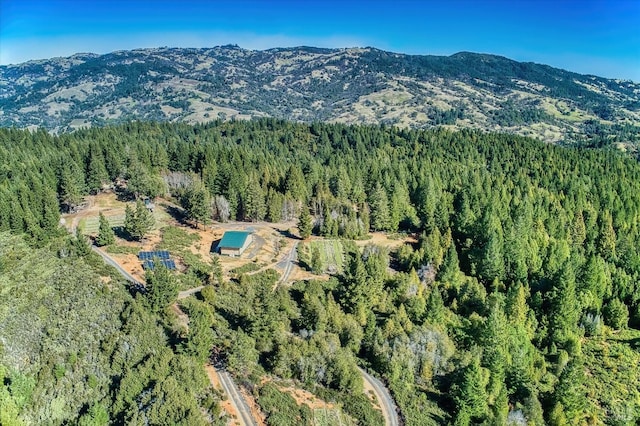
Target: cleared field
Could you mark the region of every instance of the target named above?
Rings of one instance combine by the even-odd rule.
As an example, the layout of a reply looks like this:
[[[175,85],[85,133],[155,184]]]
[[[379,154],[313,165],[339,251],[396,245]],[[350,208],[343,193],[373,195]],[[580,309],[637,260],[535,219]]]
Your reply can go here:
[[[99,229],[99,216],[94,216],[90,217],[87,217],[80,220],[80,225],[85,235],[97,234]],[[120,215],[106,216],[106,218],[111,226],[112,227],[119,227],[124,225],[125,214],[118,214]]]
[[[314,261],[318,263],[322,270],[331,273],[335,273],[343,270],[344,258],[344,251],[342,243],[340,240],[316,240],[308,243],[306,249],[310,256],[312,266]],[[314,260],[314,257],[318,257],[319,260]]]
[[[89,216],[80,219],[79,226],[82,228],[85,235],[94,235],[98,233],[99,227],[99,215]],[[155,224],[154,229],[158,229],[166,224],[170,220],[170,216],[162,210],[158,209],[153,213],[155,220]],[[105,216],[112,228],[124,226],[125,215],[123,209],[121,214],[105,215]]]
[[[341,410],[337,409],[320,408],[318,409],[314,409],[314,426],[355,426],[355,424],[351,418],[343,414]]]

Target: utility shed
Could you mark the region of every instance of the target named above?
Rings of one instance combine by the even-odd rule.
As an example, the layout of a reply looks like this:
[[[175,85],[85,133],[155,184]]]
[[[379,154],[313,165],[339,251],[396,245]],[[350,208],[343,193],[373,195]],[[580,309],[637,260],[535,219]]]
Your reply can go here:
[[[240,256],[253,240],[252,233],[245,231],[226,231],[217,247],[219,253],[222,255],[233,256]]]

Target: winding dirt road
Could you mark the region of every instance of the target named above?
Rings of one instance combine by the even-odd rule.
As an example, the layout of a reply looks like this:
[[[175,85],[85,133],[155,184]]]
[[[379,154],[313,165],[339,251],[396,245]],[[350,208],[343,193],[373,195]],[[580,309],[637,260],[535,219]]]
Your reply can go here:
[[[389,392],[382,382],[369,374],[361,368],[359,368],[360,373],[368,386],[374,393],[380,405],[386,426],[399,426],[400,424],[396,406]]]
[[[217,373],[224,391],[229,397],[232,405],[239,416],[238,422],[245,426],[256,426],[257,424],[254,420],[248,406],[228,372],[222,369],[215,369]],[[93,245],[92,250],[100,255],[106,263],[117,269],[119,273],[129,281],[139,285],[142,284],[125,270],[112,258],[105,252]],[[179,293],[178,299],[183,299],[192,295],[202,290],[203,286],[199,286]]]

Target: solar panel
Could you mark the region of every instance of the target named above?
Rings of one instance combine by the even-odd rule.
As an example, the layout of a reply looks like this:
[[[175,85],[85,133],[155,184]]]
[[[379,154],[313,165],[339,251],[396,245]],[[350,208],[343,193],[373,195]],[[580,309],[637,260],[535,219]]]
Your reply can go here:
[[[162,264],[168,269],[172,270],[176,269],[175,261],[173,260],[161,260]]]
[[[138,255],[140,260],[152,260],[154,256],[153,257],[153,252],[143,251],[138,253],[140,254]]]
[[[143,251],[139,252],[138,257],[143,263],[143,268],[146,269],[153,270],[155,266],[154,260],[160,261],[167,269],[174,270],[176,269],[176,265],[174,260],[170,259],[170,252],[163,250],[159,251]]]

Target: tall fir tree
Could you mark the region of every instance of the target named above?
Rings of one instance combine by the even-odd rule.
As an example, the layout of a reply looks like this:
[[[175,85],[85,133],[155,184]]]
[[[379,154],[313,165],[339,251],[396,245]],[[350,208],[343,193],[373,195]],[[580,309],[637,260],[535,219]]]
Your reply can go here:
[[[187,217],[192,220],[197,228],[199,223],[205,224],[205,225],[209,223],[212,215],[212,208],[210,194],[203,184],[199,180],[194,180],[186,191],[182,199],[182,204],[187,213]]]
[[[132,238],[139,241],[143,239],[147,233],[151,231],[155,224],[155,219],[153,215],[140,200],[137,200],[135,209],[133,209],[128,205],[126,206],[125,213],[124,229],[130,236]]]
[[[301,210],[298,222],[298,228],[301,239],[306,239],[310,237],[312,229],[312,223],[311,216],[308,209],[304,205]]]
[[[113,230],[110,224],[104,215],[101,212],[99,215],[99,232],[97,237],[95,241],[96,245],[100,247],[112,244],[115,242],[115,235]]]

